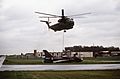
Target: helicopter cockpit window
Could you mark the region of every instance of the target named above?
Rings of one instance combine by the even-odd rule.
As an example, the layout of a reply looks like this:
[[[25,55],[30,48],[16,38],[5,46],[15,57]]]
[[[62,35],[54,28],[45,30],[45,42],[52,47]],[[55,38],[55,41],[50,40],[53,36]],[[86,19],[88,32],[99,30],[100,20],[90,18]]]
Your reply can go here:
[[[73,18],[70,18],[70,20],[73,20]]]

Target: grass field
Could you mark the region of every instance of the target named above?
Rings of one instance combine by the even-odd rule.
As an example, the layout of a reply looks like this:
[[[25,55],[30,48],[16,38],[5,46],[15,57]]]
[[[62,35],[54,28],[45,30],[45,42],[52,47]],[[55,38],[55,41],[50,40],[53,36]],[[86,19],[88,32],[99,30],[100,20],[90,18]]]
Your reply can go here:
[[[21,59],[11,58],[7,58],[4,62],[3,64],[7,65],[10,64],[8,65],[21,64],[43,64],[42,60],[40,59]]]
[[[104,57],[90,58],[84,58],[84,60],[83,61],[78,63],[79,62],[75,63],[77,62],[67,63],[59,63],[60,64],[120,64],[120,62],[111,62],[114,61],[120,61],[120,57],[119,56],[117,57]],[[28,58],[30,59],[25,58],[21,58],[11,57],[7,57],[3,64],[9,65],[7,64],[11,65],[16,64],[46,64],[41,61],[44,61],[40,58]],[[53,64],[52,62],[51,64]],[[108,63],[108,61],[109,61],[109,62]],[[49,62],[49,64],[50,64],[50,63]],[[57,64],[58,64],[58,63],[57,63]]]
[[[0,79],[120,79],[120,70],[106,70],[102,71],[8,71],[0,72]]]

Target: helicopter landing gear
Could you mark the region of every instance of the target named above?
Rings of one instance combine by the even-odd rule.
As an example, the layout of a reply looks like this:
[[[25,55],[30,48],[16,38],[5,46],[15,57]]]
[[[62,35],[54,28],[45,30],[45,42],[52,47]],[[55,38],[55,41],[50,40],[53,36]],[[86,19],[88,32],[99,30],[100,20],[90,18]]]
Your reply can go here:
[[[66,32],[66,30],[63,31]]]

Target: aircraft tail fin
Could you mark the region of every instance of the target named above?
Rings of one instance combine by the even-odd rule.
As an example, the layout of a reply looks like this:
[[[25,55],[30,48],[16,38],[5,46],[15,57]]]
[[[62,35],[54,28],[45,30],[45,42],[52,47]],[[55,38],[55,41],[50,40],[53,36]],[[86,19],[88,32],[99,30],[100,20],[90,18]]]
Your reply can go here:
[[[0,67],[1,67],[3,63],[6,58],[6,56],[0,56]]]
[[[45,57],[51,57],[49,58],[53,57],[47,50],[43,50],[44,54],[45,52]]]

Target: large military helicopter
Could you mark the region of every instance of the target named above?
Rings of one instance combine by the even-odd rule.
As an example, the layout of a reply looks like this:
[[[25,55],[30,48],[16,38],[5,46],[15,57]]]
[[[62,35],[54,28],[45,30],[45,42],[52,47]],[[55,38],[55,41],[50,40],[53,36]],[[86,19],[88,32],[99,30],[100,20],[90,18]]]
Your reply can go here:
[[[90,13],[76,14],[78,15],[65,16],[64,13],[64,9],[62,9],[62,16],[55,15],[46,13],[38,12],[34,12],[36,13],[46,15],[50,15],[48,16],[42,16],[39,18],[48,18],[48,21],[40,20],[40,22],[44,22],[48,25],[48,29],[49,28],[55,31],[55,32],[58,31],[64,30],[65,33],[66,31],[67,30],[72,29],[74,25],[74,23],[73,18],[70,17],[82,15],[90,14]],[[50,26],[51,21],[50,23],[49,18],[60,18],[58,21],[58,23],[51,25]]]

